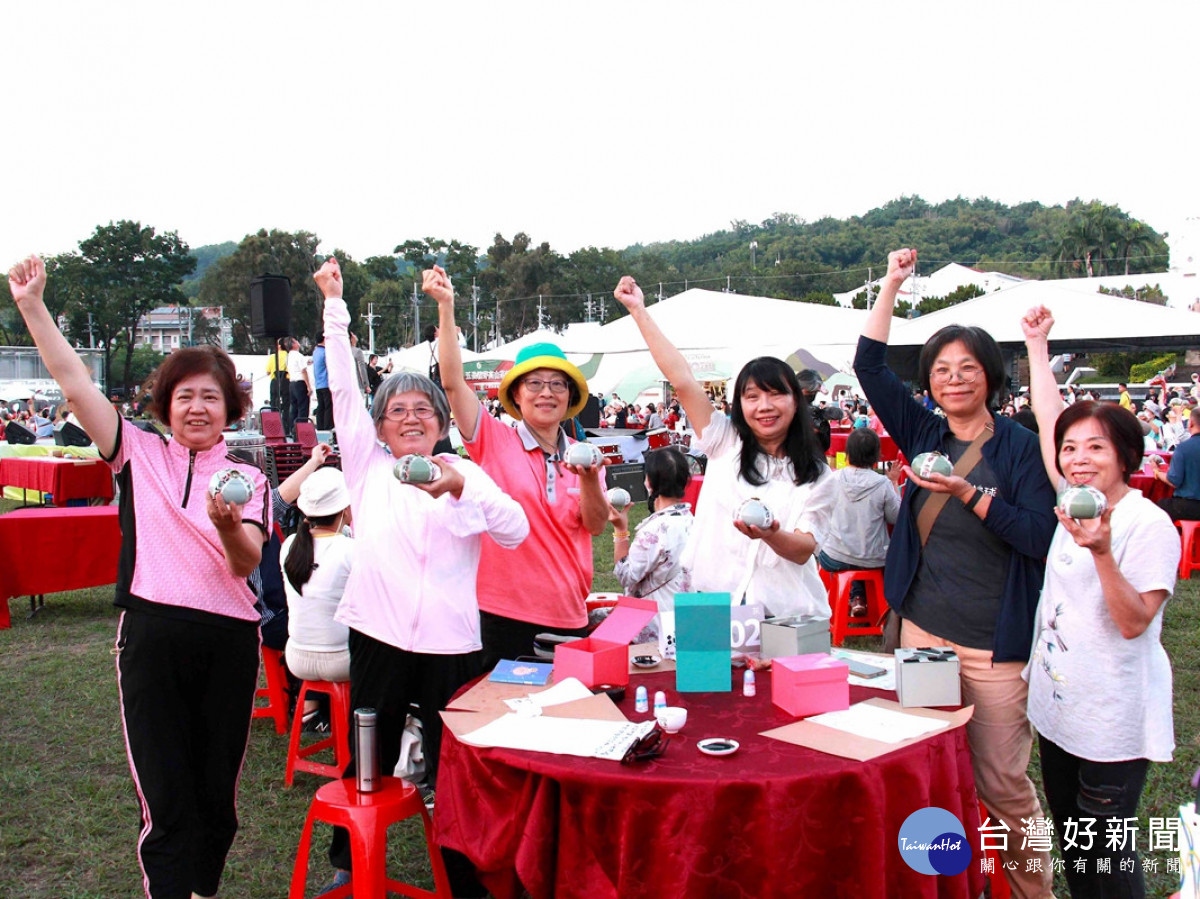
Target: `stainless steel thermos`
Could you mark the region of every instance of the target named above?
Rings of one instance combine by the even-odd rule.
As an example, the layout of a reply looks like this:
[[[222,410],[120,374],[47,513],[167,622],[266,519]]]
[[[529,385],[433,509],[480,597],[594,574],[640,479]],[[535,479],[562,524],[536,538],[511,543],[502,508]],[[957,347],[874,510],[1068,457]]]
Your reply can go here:
[[[377,712],[370,708],[361,708],[354,711],[354,726],[356,781],[357,791],[364,793],[376,792],[382,788],[382,780],[380,773],[379,751],[377,737]]]

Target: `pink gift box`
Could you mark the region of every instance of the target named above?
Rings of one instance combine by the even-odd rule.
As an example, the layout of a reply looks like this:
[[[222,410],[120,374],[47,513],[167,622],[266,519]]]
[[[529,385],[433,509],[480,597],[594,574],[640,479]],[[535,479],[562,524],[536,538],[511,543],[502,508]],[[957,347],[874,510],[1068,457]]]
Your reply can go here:
[[[773,659],[772,664],[772,702],[792,716],[803,717],[827,712],[849,709],[849,668],[845,662],[825,654],[807,654]]]
[[[605,620],[590,637],[558,645],[554,655],[554,679],[557,684],[568,677],[575,677],[590,689],[602,684],[627,685],[629,681],[629,666],[628,645],[659,610],[654,600],[622,596]]]

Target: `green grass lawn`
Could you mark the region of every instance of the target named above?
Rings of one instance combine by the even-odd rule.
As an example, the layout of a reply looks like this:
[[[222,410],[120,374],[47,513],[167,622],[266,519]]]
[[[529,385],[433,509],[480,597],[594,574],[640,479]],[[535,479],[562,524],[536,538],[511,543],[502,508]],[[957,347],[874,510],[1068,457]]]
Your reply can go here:
[[[49,596],[45,610],[29,620],[24,598],[10,601],[14,628],[0,632],[0,689],[4,698],[0,722],[0,896],[21,899],[103,899],[140,896],[140,877],[134,853],[139,817],[118,719],[112,647],[117,622],[109,587]],[[299,835],[311,795],[324,780],[300,773],[292,790],[282,784],[287,744],[266,718],[253,723],[251,743],[239,795],[241,829],[229,860],[221,895],[246,899],[275,899],[286,894]],[[1143,799],[1140,849],[1146,850],[1147,817],[1170,817],[1188,797],[1187,781],[1200,762],[1200,717],[1195,700],[1200,669],[1200,611],[1197,581],[1182,585],[1167,609],[1164,642],[1174,664],[1177,752],[1173,764],[1153,766]],[[394,871],[431,887],[418,823],[394,827],[390,855]],[[596,591],[613,591],[618,585],[612,575],[612,530],[595,539]],[[1149,877],[1149,896],[1164,896],[1176,888],[1178,878],[1165,872],[1166,852],[1157,851],[1158,873]],[[309,887],[326,885],[330,873],[324,858],[325,837],[319,833],[315,840]],[[643,505],[633,510],[633,525],[646,515]],[[1060,881],[1057,895],[1068,895]]]

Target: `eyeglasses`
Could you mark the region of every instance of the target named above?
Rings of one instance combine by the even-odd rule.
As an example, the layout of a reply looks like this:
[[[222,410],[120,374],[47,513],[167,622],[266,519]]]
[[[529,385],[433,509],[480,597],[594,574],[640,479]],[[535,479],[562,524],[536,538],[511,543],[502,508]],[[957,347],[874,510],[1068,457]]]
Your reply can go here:
[[[930,373],[931,383],[942,385],[947,384],[956,377],[963,383],[974,383],[982,373],[982,369],[974,366],[965,366],[955,371],[944,368],[933,369]]]
[[[540,379],[528,378],[521,382],[530,392],[536,394],[541,393],[545,387],[549,387],[552,393],[557,394],[561,394],[567,391],[569,386],[567,381],[559,379],[544,380]]]
[[[385,418],[392,421],[401,421],[408,417],[410,413],[420,420],[428,420],[434,417],[437,412],[434,408],[427,406],[419,406],[410,408],[402,406],[393,406],[386,409],[384,415]]]
[[[663,755],[670,741],[670,736],[657,726],[631,745],[621,760],[621,764],[631,764],[636,762],[649,760]]]

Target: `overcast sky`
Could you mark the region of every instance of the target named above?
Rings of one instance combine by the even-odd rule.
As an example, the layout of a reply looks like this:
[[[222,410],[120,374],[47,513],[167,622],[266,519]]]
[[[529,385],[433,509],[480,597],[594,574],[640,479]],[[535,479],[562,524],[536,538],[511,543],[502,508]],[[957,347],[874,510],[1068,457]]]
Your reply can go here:
[[[412,3],[118,2],[24,0],[4,7],[0,81],[7,121],[0,157],[5,184],[0,212],[0,260],[72,250],[100,224],[125,218],[178,233],[192,246],[239,239],[261,227],[308,231],[362,259],[416,236],[456,237],[482,247],[522,230],[559,251],[698,237],[740,219],[758,222],[780,210],[811,219],[857,215],[904,194],[937,202],[957,195],[1059,204],[1078,196],[1117,204],[1165,232],[1200,214],[1197,45],[1200,5],[1194,2],[817,3],[597,2]]]

